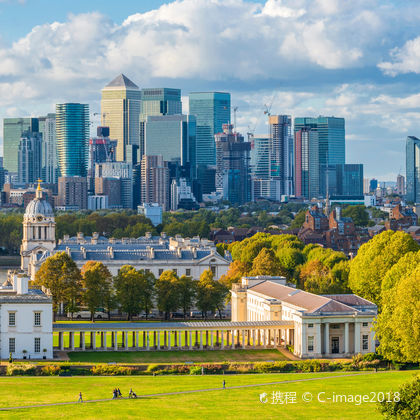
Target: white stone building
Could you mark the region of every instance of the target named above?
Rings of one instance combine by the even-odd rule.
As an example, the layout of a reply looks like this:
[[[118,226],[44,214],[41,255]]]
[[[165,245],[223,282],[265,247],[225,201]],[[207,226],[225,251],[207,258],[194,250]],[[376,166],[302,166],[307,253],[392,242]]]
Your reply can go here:
[[[53,354],[52,299],[48,296],[38,289],[28,289],[28,285],[29,277],[22,273],[10,272],[8,281],[2,286],[0,286],[0,359],[8,359],[10,354],[13,358],[24,359],[53,359]]]
[[[243,277],[241,283],[233,284],[232,295],[232,322],[263,321],[293,321],[294,328],[282,330],[279,344],[292,345],[296,356],[303,358],[346,357],[359,353],[375,352],[375,341],[373,328],[373,321],[377,314],[377,305],[353,294],[333,295],[316,295],[286,285],[286,279],[282,277],[261,277]]]

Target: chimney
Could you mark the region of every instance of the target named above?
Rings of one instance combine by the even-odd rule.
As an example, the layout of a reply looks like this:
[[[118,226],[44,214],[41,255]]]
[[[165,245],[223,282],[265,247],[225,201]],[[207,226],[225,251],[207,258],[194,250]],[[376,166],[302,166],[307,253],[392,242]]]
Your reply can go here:
[[[28,277],[24,274],[14,274],[13,279],[13,290],[19,295],[28,294],[28,281],[29,281]]]
[[[112,259],[114,259],[114,251],[112,246],[108,246],[107,249],[108,254],[109,252],[109,257]]]

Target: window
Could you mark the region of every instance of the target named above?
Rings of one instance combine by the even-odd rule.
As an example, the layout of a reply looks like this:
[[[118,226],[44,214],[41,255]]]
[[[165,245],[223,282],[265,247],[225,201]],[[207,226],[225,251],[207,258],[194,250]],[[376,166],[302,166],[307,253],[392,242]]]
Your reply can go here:
[[[315,324],[311,323],[309,325],[308,323],[308,328],[313,328],[313,325]]]
[[[186,275],[189,276],[191,275],[191,269],[186,269]]]
[[[364,322],[362,323],[363,327],[368,327],[368,322]]]
[[[9,326],[14,326],[16,325],[16,321],[15,312],[9,312]]]
[[[213,275],[216,275],[216,267],[214,266],[210,266],[210,270],[212,271]]]
[[[38,337],[35,337],[34,340],[34,352],[36,353],[40,353],[41,341],[42,340]]]
[[[340,325],[338,324],[331,324],[331,329],[340,329]]]
[[[367,335],[362,335],[362,349],[364,350],[368,350],[369,346],[368,341],[369,336]]]
[[[9,338],[9,353],[14,353],[16,351],[15,348],[15,338]]]
[[[41,326],[41,313],[39,312],[35,312],[34,315],[34,325],[37,326]]]
[[[177,269],[172,269],[172,271],[173,271],[176,276],[177,274]]]
[[[308,352],[313,352],[314,348],[314,336],[308,336]]]
[[[158,272],[159,276],[161,276],[164,270],[163,269],[159,269]]]
[[[150,273],[150,269],[145,269],[145,273]]]

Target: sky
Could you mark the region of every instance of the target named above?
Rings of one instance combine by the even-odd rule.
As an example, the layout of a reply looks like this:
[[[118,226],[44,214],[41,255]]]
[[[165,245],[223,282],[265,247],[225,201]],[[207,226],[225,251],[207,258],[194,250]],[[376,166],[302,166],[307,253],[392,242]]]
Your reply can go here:
[[[184,111],[188,112],[188,93],[192,91],[229,91],[232,95],[232,105],[237,107],[237,129],[243,133],[265,134],[268,130],[264,108],[269,107],[272,114],[288,114],[294,117],[326,115],[344,117],[346,121],[346,162],[365,164],[365,176],[392,181],[400,173],[405,174],[405,140],[408,135],[420,136],[420,28],[418,21],[420,2],[408,0],[188,0],[165,1],[155,0],[70,0],[0,0],[0,118],[11,117],[37,116],[54,111],[56,102],[89,102],[94,127],[100,121],[92,114],[100,112],[100,89],[120,73],[124,73],[140,87],[173,87],[182,89]]]

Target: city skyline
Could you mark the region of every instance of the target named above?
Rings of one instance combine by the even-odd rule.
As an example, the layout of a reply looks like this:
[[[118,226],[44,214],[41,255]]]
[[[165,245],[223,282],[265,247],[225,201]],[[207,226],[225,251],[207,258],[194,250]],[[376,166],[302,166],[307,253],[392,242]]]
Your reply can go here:
[[[317,0],[317,7],[309,7],[309,1],[266,1],[194,2],[187,0],[162,5],[160,1],[147,1],[138,6],[131,0],[117,7],[94,1],[87,6],[78,1],[58,7],[49,7],[41,14],[41,7],[30,0],[24,2],[10,1],[1,3],[2,41],[0,52],[3,58],[0,87],[0,117],[35,116],[53,112],[55,103],[68,102],[89,103],[92,113],[100,112],[100,89],[117,74],[124,73],[142,88],[164,86],[182,89],[184,113],[188,112],[186,98],[191,91],[229,91],[232,95],[232,107],[237,106],[238,131],[246,134],[250,126],[257,133],[263,133],[269,129],[263,112],[265,104],[271,105],[272,114],[286,114],[295,117],[339,116],[346,118],[348,160],[364,162],[367,177],[376,177],[382,180],[395,180],[398,173],[404,173],[404,146],[407,135],[420,135],[420,126],[417,108],[420,103],[416,83],[420,69],[418,47],[418,30],[412,16],[416,16],[419,6],[412,2],[372,1],[338,5],[334,0]],[[263,30],[264,25],[282,28],[281,34]],[[14,16],[24,16],[15,29],[10,26]],[[166,44],[161,44],[160,30],[165,31]],[[350,35],[347,30],[350,21],[354,30]],[[27,51],[38,51],[29,56]]]

